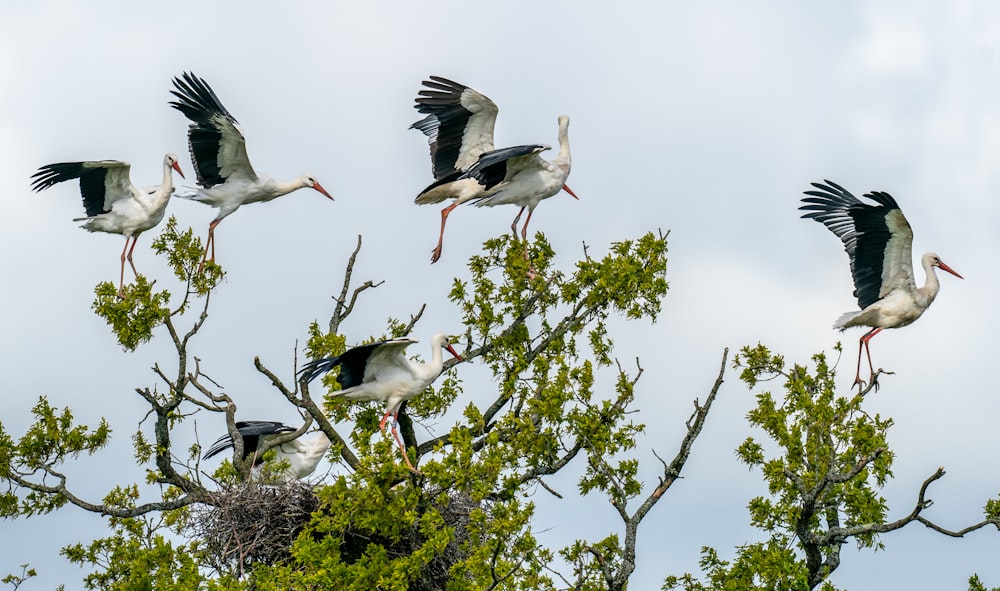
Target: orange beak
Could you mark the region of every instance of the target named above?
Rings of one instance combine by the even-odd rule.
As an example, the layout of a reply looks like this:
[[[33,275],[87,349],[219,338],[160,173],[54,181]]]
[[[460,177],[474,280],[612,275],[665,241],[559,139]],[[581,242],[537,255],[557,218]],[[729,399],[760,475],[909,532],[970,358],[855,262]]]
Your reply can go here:
[[[564,190],[570,194],[573,197],[579,201],[579,197],[568,187],[569,186],[564,184],[562,188]]]
[[[178,162],[175,161],[172,165],[172,167],[182,178],[186,178],[180,167]]]
[[[321,184],[317,182],[313,184],[312,188],[313,188],[324,195],[331,200],[335,199],[320,185]]]
[[[961,279],[965,279],[960,274],[955,271],[943,262],[939,262],[938,267],[943,270]]]
[[[455,350],[451,345],[447,345],[446,348],[456,359],[460,361],[464,361],[464,360]]]

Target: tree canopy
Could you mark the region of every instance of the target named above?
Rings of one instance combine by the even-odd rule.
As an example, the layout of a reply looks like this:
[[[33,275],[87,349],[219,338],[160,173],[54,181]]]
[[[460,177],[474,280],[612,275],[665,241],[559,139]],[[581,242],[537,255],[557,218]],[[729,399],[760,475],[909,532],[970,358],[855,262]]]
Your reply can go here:
[[[416,471],[407,470],[393,441],[379,432],[380,405],[352,402],[328,395],[339,388],[333,373],[311,384],[275,371],[256,358],[253,364],[277,401],[295,407],[302,424],[263,445],[264,468],[255,468],[236,429],[238,402],[211,379],[211,344],[200,335],[225,274],[214,262],[201,267],[202,246],[191,230],[181,231],[171,218],[153,248],[172,268],[177,288],[158,290],[141,275],[120,294],[111,282],[97,285],[93,307],[127,351],[155,338],[170,339],[176,356],[153,367],[155,383],[134,388],[148,409],[131,439],[141,479],[109,484],[103,499],[83,498],[61,468],[84,454],[100,455],[116,432],[104,419],[95,428],[76,422],[73,412],[39,396],[30,426],[23,434],[10,434],[0,422],[0,516],[20,519],[75,507],[107,517],[107,535],[66,547],[61,554],[85,568],[87,589],[545,589],[624,590],[635,570],[638,533],[643,521],[679,479],[723,384],[729,350],[722,352],[718,375],[706,376],[680,437],[670,449],[638,450],[646,428],[634,406],[646,360],[619,361],[608,321],[613,316],[632,322],[656,322],[667,293],[667,236],[656,231],[609,245],[601,256],[586,246],[572,268],[556,268],[553,251],[542,233],[526,244],[508,235],[489,240],[468,262],[469,276],[457,279],[441,293],[461,312],[464,331],[453,338],[465,361],[448,360],[439,381],[405,404],[399,415],[399,431]],[[900,516],[879,493],[891,477],[894,454],[885,438],[893,419],[869,414],[864,403],[878,388],[877,380],[857,394],[837,394],[834,369],[821,352],[812,357],[812,367],[786,365],[783,358],[761,345],[742,349],[733,362],[751,391],[767,380],[781,380],[781,393],[759,392],[747,419],[749,436],[736,452],[740,460],[763,477],[769,494],[749,500],[750,521],[765,537],[736,546],[735,554],[704,547],[699,575],[665,573],[664,589],[832,589],[844,544],[880,549],[886,534],[915,522],[955,538],[1000,521],[1000,500],[987,500],[982,521],[953,531],[928,518],[929,487],[945,473],[939,468],[918,488],[916,506]],[[311,359],[340,354],[355,344],[412,334],[425,309],[415,301],[410,319],[380,318],[367,334],[343,334],[343,321],[363,308],[366,294],[382,280],[355,281],[359,237],[329,317],[302,328],[307,338],[301,354]],[[554,549],[538,541],[535,494],[571,504],[582,496],[600,495],[619,525],[597,536]],[[327,456],[336,465],[328,478],[287,482],[273,449],[318,428],[333,442]],[[180,450],[173,442],[199,412],[224,415],[234,446],[232,458],[210,473],[201,463],[202,445]],[[491,381],[463,380],[463,362],[487,367]],[[36,574],[25,564],[2,581],[17,589]],[[576,491],[556,490],[550,480],[565,472],[576,474]],[[413,423],[444,425],[431,438],[419,439]],[[640,479],[640,464],[658,465],[655,481]],[[973,574],[969,589],[986,589]]]

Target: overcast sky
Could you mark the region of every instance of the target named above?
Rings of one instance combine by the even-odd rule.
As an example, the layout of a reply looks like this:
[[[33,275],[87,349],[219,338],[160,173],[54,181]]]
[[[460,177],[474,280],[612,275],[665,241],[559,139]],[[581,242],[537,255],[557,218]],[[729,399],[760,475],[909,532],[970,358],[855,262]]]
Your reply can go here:
[[[428,264],[439,222],[439,206],[415,206],[412,198],[432,180],[425,137],[407,126],[419,117],[411,107],[421,80],[434,73],[468,84],[500,105],[495,144],[556,143],[556,118],[569,114],[573,165],[569,183],[581,200],[561,194],[538,206],[530,227],[547,234],[564,269],[581,256],[584,241],[595,256],[613,242],[658,229],[670,230],[669,291],[657,324],[613,322],[617,358],[643,360],[636,404],[649,430],[637,448],[652,483],[658,464],[649,451],[675,452],[694,397],[705,398],[724,349],[762,342],[800,363],[843,338],[840,384],[848,393],[860,330],[841,335],[829,327],[841,313],[855,308],[847,259],[838,240],[821,225],[798,217],[799,198],[810,182],[829,178],[856,194],[882,189],[896,197],[915,231],[914,255],[933,249],[967,280],[945,275],[934,307],[912,327],[880,334],[872,343],[874,362],[890,371],[868,409],[893,418],[894,479],[884,491],[895,519],[911,511],[921,482],[942,465],[948,474],[932,486],[927,517],[955,530],[981,519],[983,502],[998,493],[995,364],[1000,146],[1000,6],[989,2],[414,2],[176,2],[165,3],[40,1],[0,7],[0,148],[5,224],[0,236],[0,357],[6,384],[0,421],[16,436],[22,433],[39,394],[93,426],[107,416],[116,432],[110,448],[70,469],[80,493],[96,501],[111,485],[142,481],[143,470],[131,462],[129,437],[145,410],[133,388],[155,385],[152,363],[173,364],[165,336],[125,354],[90,307],[96,283],[117,278],[122,237],[87,233],[70,220],[84,212],[74,183],[31,194],[28,177],[43,163],[92,159],[127,159],[136,185],[157,184],[164,152],[176,152],[192,185],[184,116],[167,106],[171,78],[188,69],[205,78],[243,126],[253,165],[281,180],[311,172],[336,197],[335,203],[310,190],[241,209],[218,227],[216,256],[229,272],[194,348],[204,367],[237,401],[244,418],[297,420],[251,365],[254,355],[290,379],[294,347],[314,318],[324,323],[358,233],[365,237],[354,278],[383,280],[342,328],[356,341],[383,330],[386,316],[406,317],[428,303],[412,352],[425,353],[431,333],[458,330],[460,314],[445,298],[454,277],[467,277],[466,256],[509,226],[515,207],[455,210],[439,264]],[[764,537],[747,525],[746,501],[767,491],[758,475],[737,462],[733,450],[749,434],[744,418],[754,396],[730,373],[681,479],[642,524],[635,589],[658,589],[665,575],[696,571],[700,547],[712,545],[728,560],[737,546]],[[881,539],[887,548],[877,554],[847,546],[832,582],[839,588],[959,589],[974,571],[989,585],[1000,585],[996,531],[982,530],[963,540],[945,538],[915,524]],[[0,524],[0,576],[28,561],[42,573],[23,589],[77,588],[82,573],[57,555],[60,546],[101,534],[101,520],[70,507],[54,515]],[[538,493],[540,538],[553,546],[622,529],[608,504],[599,498],[556,505]],[[154,232],[141,236],[134,258],[139,270],[174,291],[178,286],[149,248]],[[175,199],[167,211],[203,236],[214,209]],[[463,368],[468,393],[492,387],[473,365]],[[202,441],[215,439],[221,418],[198,420]],[[582,506],[603,519],[584,525],[570,518]],[[572,496],[573,480],[555,483]]]

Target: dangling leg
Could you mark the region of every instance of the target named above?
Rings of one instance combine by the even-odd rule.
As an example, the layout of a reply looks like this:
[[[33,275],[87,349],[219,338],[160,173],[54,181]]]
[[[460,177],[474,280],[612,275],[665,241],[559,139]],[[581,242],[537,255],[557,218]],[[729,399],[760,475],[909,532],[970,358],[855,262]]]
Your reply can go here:
[[[521,216],[526,208],[522,207],[517,215],[514,219],[511,225],[512,234],[516,237],[517,236],[517,232],[516,228]]]
[[[863,348],[864,348],[864,335],[859,340],[859,349],[857,365],[856,374],[855,380],[853,385],[858,385],[860,389],[863,389],[865,383],[860,380],[860,366]]]
[[[400,449],[403,458],[408,467],[412,472],[419,473],[419,471],[413,466],[408,457],[407,451],[397,431],[395,419],[391,430],[394,437]]]
[[[521,232],[522,240],[525,242],[527,242],[526,234],[528,225],[532,216],[533,212],[533,207],[529,211],[529,212]],[[522,212],[523,210],[525,208],[522,208]]]
[[[131,237],[126,237],[124,246],[121,255],[120,282],[118,295],[121,299],[123,296],[124,268],[126,259],[126,255]]]
[[[215,258],[214,241],[214,233],[216,226],[220,223],[222,218],[217,218],[210,223],[208,235],[206,242],[205,252],[198,271],[200,273],[203,269],[206,261],[209,257],[209,252],[211,251],[211,259],[214,263]]]
[[[875,373],[871,359],[870,350],[870,340],[877,334],[881,332],[882,328],[875,328],[864,335],[862,338],[868,358],[870,370],[870,381],[873,381],[875,377]],[[859,367],[860,365],[860,351],[859,353]]]
[[[526,261],[529,260],[529,246],[526,235],[527,233],[527,228],[533,213],[533,207],[530,209],[521,232],[522,240],[524,247],[524,256]],[[529,262],[529,267],[527,277],[532,280],[537,276],[537,272]]]
[[[132,237],[132,244],[128,251],[127,259],[136,277],[139,275],[134,264],[132,256],[134,249],[136,245],[139,234],[137,234]]]
[[[443,244],[443,236],[447,218],[451,211],[455,209],[461,202],[457,200],[456,201],[441,211],[441,225],[439,237],[439,240],[436,246],[432,251],[432,255],[431,260],[432,264],[438,261],[441,255]]]
[[[414,467],[410,461],[405,447],[399,435],[397,430],[398,414],[398,410],[394,412],[387,410],[379,424],[380,429],[384,434],[385,425],[389,417],[392,416],[393,420],[393,424],[391,428],[391,432],[400,449],[405,462],[412,472],[419,473],[419,471]]]
[[[386,423],[390,416],[394,416],[391,409],[386,411],[381,420],[379,424],[379,427],[382,432],[384,432]]]

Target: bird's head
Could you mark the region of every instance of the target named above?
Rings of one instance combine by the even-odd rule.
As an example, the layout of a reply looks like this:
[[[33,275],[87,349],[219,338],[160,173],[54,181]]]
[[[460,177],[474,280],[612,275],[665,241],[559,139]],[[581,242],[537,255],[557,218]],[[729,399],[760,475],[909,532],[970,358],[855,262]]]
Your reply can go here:
[[[941,260],[941,259],[937,254],[933,253],[928,253],[927,257],[930,259],[932,266],[937,267],[944,271],[949,273],[961,279],[965,279],[960,274],[955,271]]]
[[[303,186],[306,187],[312,188],[317,191],[324,195],[331,200],[335,200],[320,183],[311,175],[306,175],[301,178]]]
[[[459,361],[465,361],[462,357],[453,347],[451,343],[453,342],[457,342],[457,336],[449,336],[442,333],[439,333],[433,336],[433,342],[445,349],[455,357]]]
[[[186,178],[179,165],[179,160],[177,155],[173,153],[166,153],[164,160],[165,165],[168,166],[177,172],[182,178]]]

